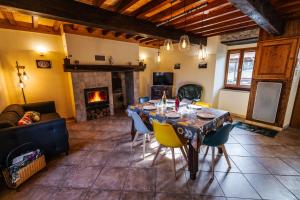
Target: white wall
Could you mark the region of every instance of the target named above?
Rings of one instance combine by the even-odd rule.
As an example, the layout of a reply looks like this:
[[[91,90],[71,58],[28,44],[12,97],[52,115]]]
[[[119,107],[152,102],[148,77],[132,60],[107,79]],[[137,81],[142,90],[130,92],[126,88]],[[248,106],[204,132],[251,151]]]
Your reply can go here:
[[[142,61],[143,59],[146,64],[146,68],[145,71],[139,73],[140,75],[140,96],[150,96],[151,94],[152,79],[153,77],[152,76],[153,72],[158,70],[158,65],[159,63],[157,61],[158,49],[153,48],[143,47],[140,46],[139,49],[139,57]]]
[[[126,65],[130,62],[137,65],[139,57],[139,48],[138,44],[118,41],[98,38],[65,33],[65,39],[67,47],[67,51],[68,55],[72,55],[71,59],[71,63],[78,59],[81,64],[109,64],[108,57],[112,56],[114,65]],[[95,55],[102,55],[106,57],[106,61],[95,61]]]
[[[300,53],[298,53],[297,64],[295,70],[292,84],[289,98],[286,112],[285,116],[284,123],[283,127],[288,127],[290,123],[293,112],[294,105],[297,93],[298,85],[299,85],[300,73]]]

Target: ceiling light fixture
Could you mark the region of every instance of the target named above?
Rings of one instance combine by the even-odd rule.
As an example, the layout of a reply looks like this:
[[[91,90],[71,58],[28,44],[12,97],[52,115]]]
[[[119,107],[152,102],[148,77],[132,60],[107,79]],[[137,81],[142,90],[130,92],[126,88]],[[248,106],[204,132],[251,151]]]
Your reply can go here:
[[[180,37],[179,46],[179,50],[181,51],[185,51],[189,50],[190,47],[190,43],[188,35],[185,34]],[[185,5],[186,1],[184,0],[184,5],[185,21],[184,30],[185,32],[186,26],[186,3]]]
[[[171,39],[166,39],[164,42],[164,50],[168,51],[169,52],[173,51],[173,44]],[[171,14],[169,22],[172,20],[173,8],[173,1],[175,0],[171,0]]]
[[[198,59],[199,58],[200,60],[200,64],[204,65],[207,64],[207,53],[206,46],[203,45],[201,41],[199,47]],[[203,28],[204,18],[205,10],[204,12],[203,10],[202,17],[202,26]],[[201,33],[201,38],[202,36],[202,31]]]

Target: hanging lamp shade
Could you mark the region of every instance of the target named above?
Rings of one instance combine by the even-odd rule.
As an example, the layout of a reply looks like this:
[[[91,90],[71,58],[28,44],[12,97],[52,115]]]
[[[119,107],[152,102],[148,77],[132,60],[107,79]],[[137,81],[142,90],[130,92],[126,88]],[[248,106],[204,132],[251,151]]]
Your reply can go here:
[[[183,35],[180,37],[179,46],[179,50],[181,51],[185,51],[190,49],[190,44],[189,37],[187,35]]]
[[[157,62],[160,63],[161,59],[160,55],[160,51],[158,51],[157,58]]]
[[[168,51],[170,51],[168,52],[173,51],[173,44],[171,39],[166,39],[164,42],[164,50]]]

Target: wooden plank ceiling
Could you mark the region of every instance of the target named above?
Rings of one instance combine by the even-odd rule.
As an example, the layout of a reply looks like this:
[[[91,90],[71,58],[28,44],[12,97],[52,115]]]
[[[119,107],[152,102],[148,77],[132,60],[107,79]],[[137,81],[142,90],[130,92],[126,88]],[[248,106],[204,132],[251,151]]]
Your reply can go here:
[[[251,29],[259,27],[254,21],[237,9],[227,0],[76,0],[79,2],[126,15],[149,21],[157,25],[161,24],[166,27],[171,27],[189,32],[200,36],[204,36],[208,37],[236,31]],[[121,32],[114,32],[114,31],[68,23],[44,18],[37,16],[32,16],[26,15],[14,10],[9,10],[2,8],[0,14],[0,27],[56,34],[60,34],[60,27],[63,27],[65,32],[118,40],[138,43],[142,45],[154,47],[162,44],[164,40],[139,36]],[[271,0],[271,3],[281,16],[288,18],[300,18],[300,0]]]

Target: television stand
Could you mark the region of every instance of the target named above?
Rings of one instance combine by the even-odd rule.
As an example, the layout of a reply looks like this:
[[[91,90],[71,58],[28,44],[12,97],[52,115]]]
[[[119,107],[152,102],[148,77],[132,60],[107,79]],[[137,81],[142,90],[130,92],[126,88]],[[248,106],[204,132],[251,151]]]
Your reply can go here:
[[[166,93],[166,97],[168,98],[172,98],[172,90],[173,86],[171,85],[153,85],[151,88],[151,99],[161,99],[163,95],[163,91],[167,92]]]

